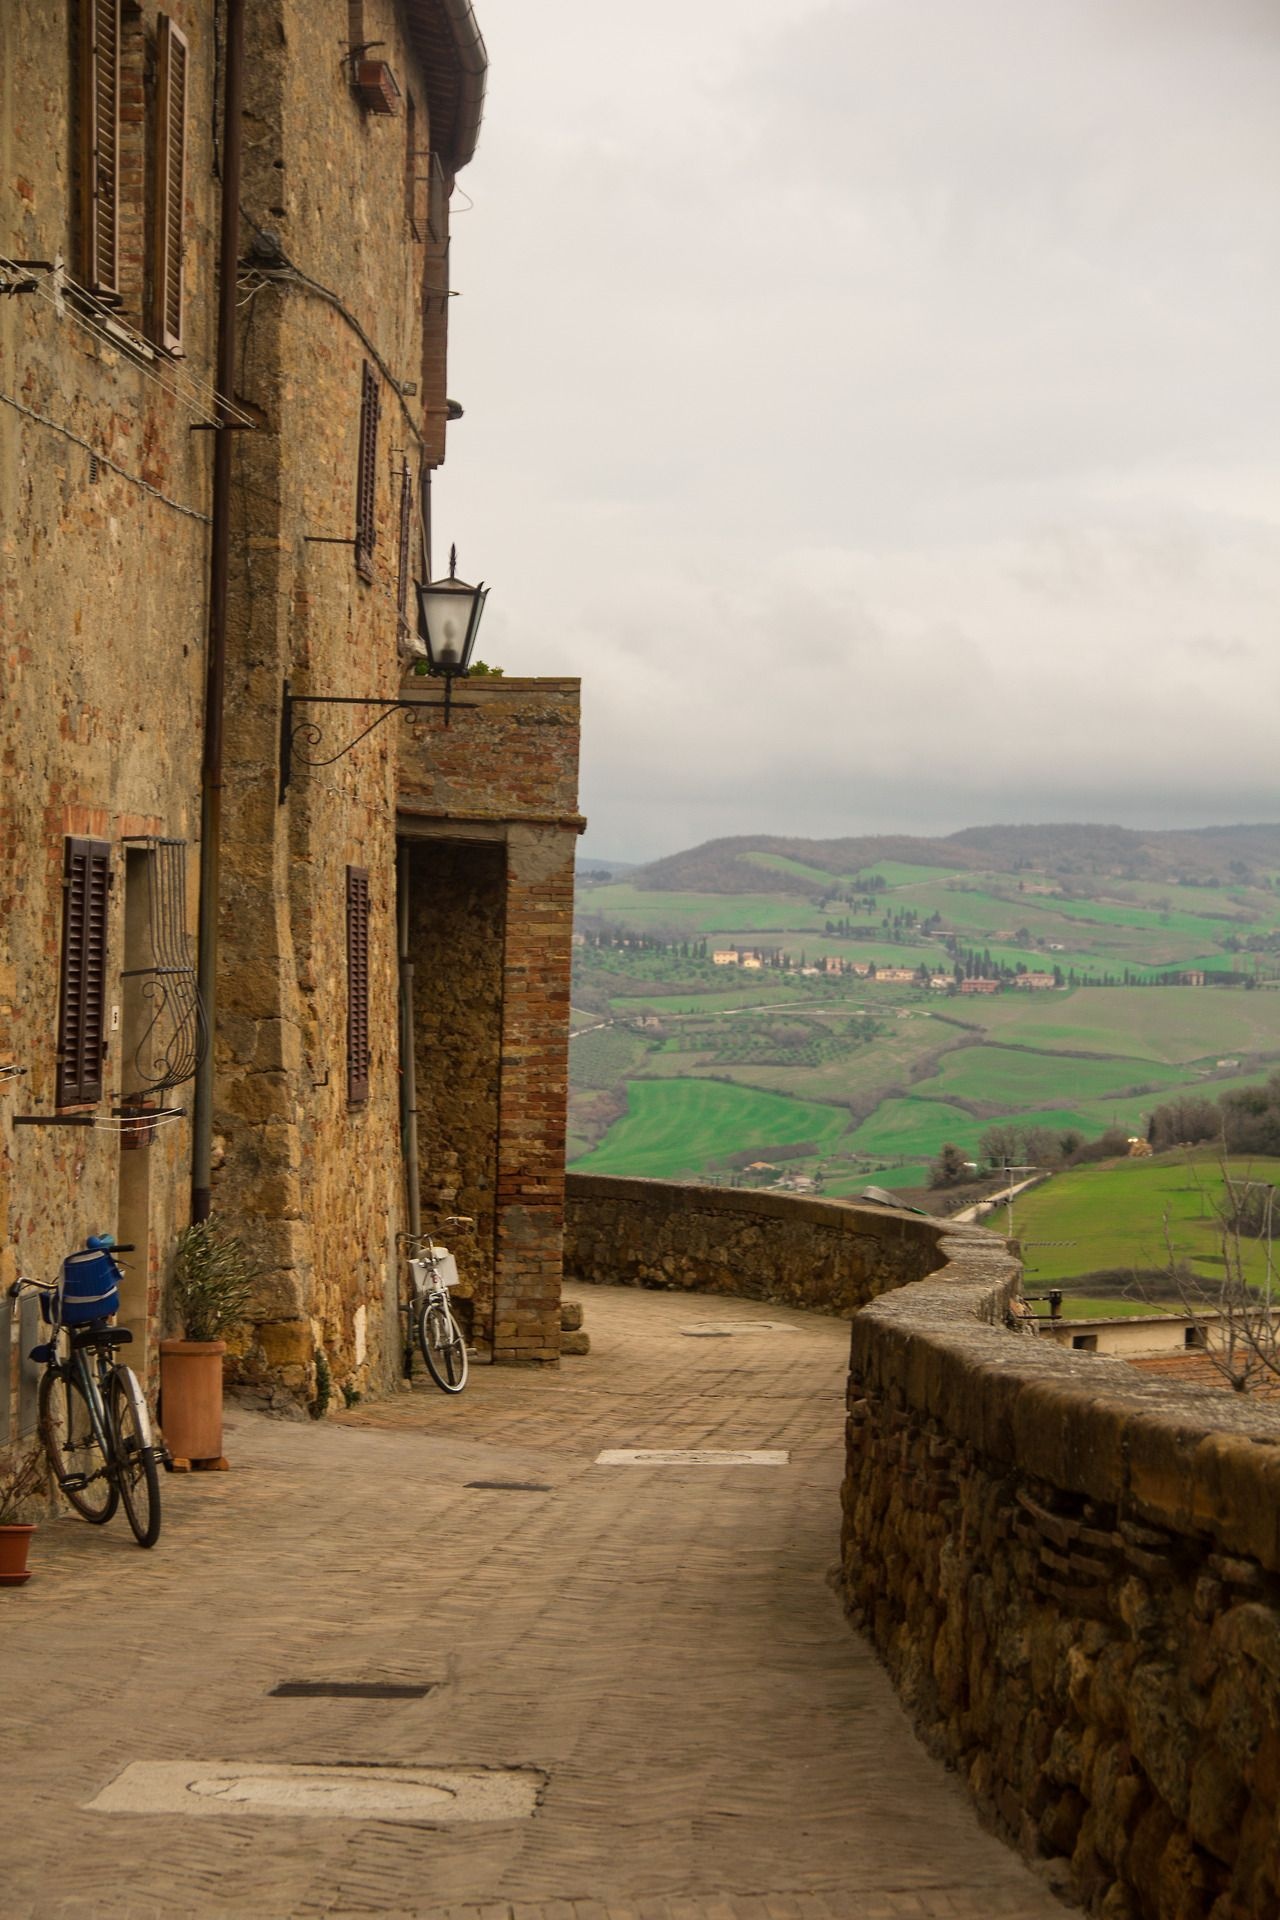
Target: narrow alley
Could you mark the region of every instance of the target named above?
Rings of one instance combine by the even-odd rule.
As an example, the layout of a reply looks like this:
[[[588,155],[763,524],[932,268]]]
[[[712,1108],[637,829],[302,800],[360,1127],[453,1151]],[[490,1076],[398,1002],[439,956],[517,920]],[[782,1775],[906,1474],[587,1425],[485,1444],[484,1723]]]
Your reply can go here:
[[[733,1300],[584,1288],[591,1353],[554,1373],[475,1368],[465,1394],[448,1398],[427,1385],[312,1426],[230,1414],[231,1473],[166,1477],[164,1532],[154,1553],[138,1552],[121,1521],[99,1530],[70,1519],[40,1528],[30,1584],[0,1598],[8,1689],[0,1708],[0,1906],[8,1920],[179,1920],[179,1916],[424,1915],[440,1920],[1049,1920],[1066,1910],[1005,1847],[981,1830],[962,1790],[919,1746],[872,1653],[847,1625],[828,1578],[837,1552],[846,1324]],[[629,1448],[771,1453],[765,1463],[604,1464],[600,1454]]]

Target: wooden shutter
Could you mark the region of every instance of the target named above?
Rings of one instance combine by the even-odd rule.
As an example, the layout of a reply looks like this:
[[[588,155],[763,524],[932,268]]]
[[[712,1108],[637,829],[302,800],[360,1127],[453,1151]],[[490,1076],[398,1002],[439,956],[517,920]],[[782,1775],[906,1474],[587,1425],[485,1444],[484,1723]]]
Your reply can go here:
[[[347,1096],[349,1104],[362,1104],[367,1100],[369,1088],[369,878],[367,870],[348,866],[346,900],[348,981],[347,1068]]]
[[[401,474],[400,511],[398,545],[397,616],[399,645],[404,646],[409,643],[408,599],[411,559],[413,492],[413,477],[406,458]]]
[[[85,284],[96,293],[117,294],[119,282],[119,242],[118,237],[120,66],[121,37],[120,0],[80,0],[80,198],[82,271]]]
[[[152,336],[168,353],[181,353],[183,332],[183,278],[188,42],[168,16],[158,16],[158,65],[156,103],[155,182],[153,245],[153,307]]]
[[[110,848],[107,843],[70,837],[66,842],[62,960],[57,1067],[57,1104],[62,1105],[97,1102],[102,1096],[105,1023],[107,906],[110,882]]]
[[[430,239],[438,246],[443,246],[448,236],[448,192],[442,160],[438,153],[432,152],[429,159],[428,208],[428,230]]]
[[[373,576],[373,553],[376,543],[376,498],[377,446],[380,394],[378,375],[372,364],[366,361],[363,365],[356,499],[355,557],[357,569],[363,578],[371,580]]]
[[[405,101],[406,135],[405,160],[405,216],[414,240],[421,240],[421,235],[417,218],[418,183],[417,178],[418,157],[417,152],[417,118],[416,105],[412,92],[406,92]]]

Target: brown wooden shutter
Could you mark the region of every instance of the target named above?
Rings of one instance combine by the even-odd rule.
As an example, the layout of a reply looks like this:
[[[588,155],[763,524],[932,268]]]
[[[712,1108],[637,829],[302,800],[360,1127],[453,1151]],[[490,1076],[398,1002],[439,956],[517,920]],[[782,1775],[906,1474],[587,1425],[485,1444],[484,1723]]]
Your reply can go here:
[[[411,546],[412,540],[413,476],[406,459],[401,474],[400,511],[398,545],[397,615],[399,644],[403,646],[409,643],[408,599],[410,572],[412,560]]]
[[[438,246],[443,246],[448,236],[448,190],[442,161],[439,153],[431,152],[429,159],[428,205],[428,230],[430,239]]]
[[[357,569],[363,578],[371,580],[373,576],[373,554],[376,543],[376,499],[377,447],[380,394],[378,375],[372,364],[366,361],[363,365],[356,499],[355,557]]]
[[[416,104],[412,92],[406,92],[405,101],[406,136],[405,159],[405,217],[414,239],[419,241],[422,237],[417,217],[418,190],[417,117]]]
[[[121,35],[120,0],[81,0],[80,88],[81,260],[84,282],[97,293],[117,294],[119,283],[119,240],[118,235],[120,68]]]
[[[158,16],[158,68],[156,101],[155,192],[153,240],[153,338],[166,350],[177,355],[182,349],[184,307],[183,275],[188,42],[167,15]]]
[[[346,911],[347,915],[348,1002],[347,1047],[347,1096],[349,1104],[361,1104],[367,1100],[369,1091],[369,878],[367,870],[348,866],[347,871]]]
[[[66,840],[62,961],[57,1068],[57,1105],[97,1102],[102,1097],[105,1023],[107,906],[110,882],[110,846],[103,842],[72,838]]]

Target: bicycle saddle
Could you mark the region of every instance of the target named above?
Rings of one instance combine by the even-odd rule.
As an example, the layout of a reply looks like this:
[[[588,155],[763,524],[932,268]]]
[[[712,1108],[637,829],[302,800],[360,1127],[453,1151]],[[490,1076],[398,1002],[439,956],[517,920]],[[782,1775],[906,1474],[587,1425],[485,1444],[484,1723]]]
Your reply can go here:
[[[115,1348],[132,1342],[134,1334],[126,1327],[89,1325],[85,1327],[69,1329],[70,1344],[73,1350],[91,1346]]]

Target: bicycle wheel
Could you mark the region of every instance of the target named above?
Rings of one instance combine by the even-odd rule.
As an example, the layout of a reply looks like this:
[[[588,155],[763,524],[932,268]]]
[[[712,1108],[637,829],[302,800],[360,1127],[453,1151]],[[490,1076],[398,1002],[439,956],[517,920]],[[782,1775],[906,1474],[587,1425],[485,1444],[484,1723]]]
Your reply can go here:
[[[110,1395],[110,1417],[116,1452],[115,1467],[128,1522],[140,1547],[150,1548],[159,1536],[161,1517],[159,1483],[156,1455],[145,1413],[140,1411],[140,1388],[124,1368],[112,1375]]]
[[[120,1496],[97,1438],[84,1388],[77,1378],[59,1371],[47,1370],[41,1380],[38,1405],[39,1431],[43,1447],[60,1490],[79,1514],[92,1524],[103,1524],[113,1517]]]
[[[437,1297],[428,1299],[421,1310],[418,1329],[419,1344],[429,1371],[437,1386],[449,1393],[459,1393],[466,1384],[468,1369],[466,1347],[460,1330],[446,1302]]]

